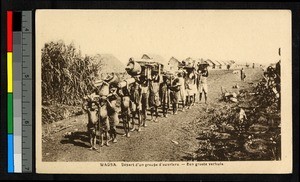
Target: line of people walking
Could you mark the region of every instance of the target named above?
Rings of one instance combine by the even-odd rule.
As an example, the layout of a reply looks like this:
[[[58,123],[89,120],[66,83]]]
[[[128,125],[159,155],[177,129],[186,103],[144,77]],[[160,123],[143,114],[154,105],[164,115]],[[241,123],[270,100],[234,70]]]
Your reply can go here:
[[[101,85],[100,89],[96,89],[93,94],[94,98],[89,97],[88,101],[83,104],[84,109],[88,114],[88,124],[87,126],[90,139],[91,149],[96,149],[96,132],[98,127],[100,134],[100,146],[104,146],[104,140],[106,139],[105,145],[109,146],[109,140],[116,144],[117,138],[116,126],[122,121],[124,132],[124,136],[130,137],[130,132],[137,131],[142,131],[142,127],[147,127],[148,113],[150,111],[150,121],[157,123],[159,120],[159,109],[161,109],[163,117],[168,117],[170,107],[174,115],[178,114],[179,107],[181,106],[181,111],[188,109],[196,103],[196,96],[199,95],[199,103],[202,99],[202,95],[206,104],[207,100],[208,87],[207,85],[208,71],[206,66],[205,68],[191,71],[190,72],[180,71],[176,74],[170,75],[165,74],[160,76],[158,72],[152,72],[151,77],[140,75],[134,76],[135,81],[121,88],[108,84],[105,82]]]

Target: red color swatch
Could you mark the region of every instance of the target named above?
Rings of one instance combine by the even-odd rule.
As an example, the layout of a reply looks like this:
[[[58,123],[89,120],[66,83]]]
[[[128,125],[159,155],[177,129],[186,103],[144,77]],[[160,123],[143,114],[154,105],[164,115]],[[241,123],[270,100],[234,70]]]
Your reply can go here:
[[[13,48],[13,30],[12,32],[13,25],[12,27],[13,23],[13,12],[11,11],[7,11],[7,52],[12,52]]]

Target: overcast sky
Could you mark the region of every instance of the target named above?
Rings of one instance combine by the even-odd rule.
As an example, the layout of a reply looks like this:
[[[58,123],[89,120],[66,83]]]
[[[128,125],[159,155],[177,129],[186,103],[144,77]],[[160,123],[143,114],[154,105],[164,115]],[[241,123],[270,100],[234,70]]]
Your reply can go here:
[[[180,60],[188,57],[199,58],[207,58],[215,60],[235,60],[241,62],[253,62],[264,63],[277,62],[279,58],[278,51],[279,46],[282,50],[282,54],[289,55],[291,50],[291,20],[289,11],[228,11],[178,10],[174,11],[168,10],[164,11],[158,10],[131,11],[109,10],[84,11],[72,10],[38,10],[36,16],[36,31],[37,49],[40,50],[46,42],[51,41],[63,40],[67,43],[74,42],[76,46],[80,48],[83,54],[111,53],[124,63],[131,57],[140,57],[145,53],[153,53],[158,54],[169,60],[172,55]]]

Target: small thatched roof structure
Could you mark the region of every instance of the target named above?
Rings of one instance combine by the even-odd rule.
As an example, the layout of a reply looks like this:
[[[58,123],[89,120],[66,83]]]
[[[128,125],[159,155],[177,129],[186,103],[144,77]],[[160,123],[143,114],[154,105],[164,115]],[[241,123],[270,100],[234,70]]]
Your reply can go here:
[[[233,60],[228,61],[232,64],[235,64],[235,61]]]
[[[150,60],[148,59],[152,60],[151,59],[155,62],[157,62],[164,65],[167,64],[165,59],[161,56],[157,54],[143,54],[141,58],[142,59],[146,59]]]
[[[197,65],[197,61],[194,59],[190,57],[187,58],[182,61],[182,66],[196,66]]]
[[[212,63],[208,62],[206,62],[208,61],[203,59],[203,58],[199,59],[196,60],[197,64],[202,65],[207,65],[212,66]]]
[[[94,61],[102,63],[101,64],[101,70],[98,70],[102,73],[121,73],[125,72],[125,70],[126,66],[118,59],[113,55],[111,54],[96,54],[98,55],[94,56]]]
[[[212,60],[208,59],[206,60],[210,66],[216,65]]]
[[[209,60],[212,62],[217,66],[220,66],[221,65],[218,61],[214,60]]]
[[[179,64],[181,64],[181,62],[177,59],[175,57],[171,57],[169,61],[168,60],[168,65]]]
[[[225,65],[227,65],[226,61],[220,60],[219,62],[224,66]]]
[[[220,63],[217,65],[221,66],[225,64],[220,61],[215,60],[215,62]]]
[[[182,66],[182,62],[181,62],[177,59],[175,57],[171,57],[169,61],[168,62],[168,67],[164,67],[167,69],[171,70],[175,71],[173,70],[178,70],[180,66],[181,67]]]

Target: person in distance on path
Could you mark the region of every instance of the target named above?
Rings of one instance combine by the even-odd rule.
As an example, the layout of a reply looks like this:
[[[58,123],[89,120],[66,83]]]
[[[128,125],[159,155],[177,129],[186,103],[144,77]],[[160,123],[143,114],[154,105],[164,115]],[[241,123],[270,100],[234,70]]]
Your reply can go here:
[[[246,77],[246,75],[244,69],[242,68],[240,72],[242,82],[243,81],[244,81]]]

